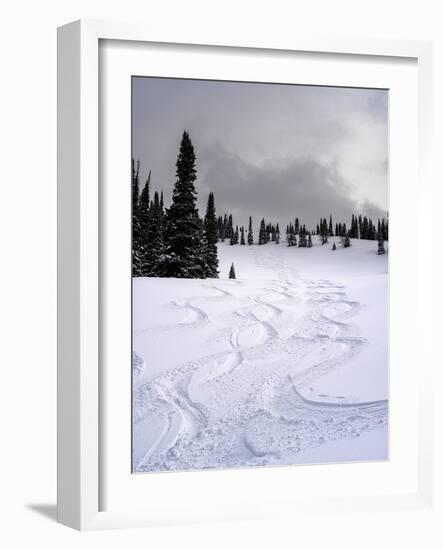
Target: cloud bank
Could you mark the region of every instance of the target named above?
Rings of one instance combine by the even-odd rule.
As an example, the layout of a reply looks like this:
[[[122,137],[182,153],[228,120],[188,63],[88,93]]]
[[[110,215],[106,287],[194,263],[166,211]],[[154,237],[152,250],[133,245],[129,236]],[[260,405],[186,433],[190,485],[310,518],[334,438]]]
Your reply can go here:
[[[309,227],[314,227],[319,216],[333,215],[334,219],[348,221],[353,212],[361,212],[376,218],[385,214],[388,208],[388,91],[380,90],[151,78],[133,77],[133,157],[141,160],[142,174],[144,178],[151,169],[153,189],[164,189],[168,205],[175,179],[175,163],[182,132],[188,129],[196,150],[198,175],[199,207],[203,210],[209,192],[214,191],[218,213],[231,212],[240,224],[245,224],[249,216],[277,221],[284,225],[297,215]]]

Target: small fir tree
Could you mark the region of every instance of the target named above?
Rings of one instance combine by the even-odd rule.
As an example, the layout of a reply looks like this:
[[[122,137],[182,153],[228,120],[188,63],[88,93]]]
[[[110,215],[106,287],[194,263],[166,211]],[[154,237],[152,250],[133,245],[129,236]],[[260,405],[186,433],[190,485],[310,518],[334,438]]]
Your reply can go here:
[[[243,225],[240,230],[240,245],[245,245],[245,231]]]
[[[261,220],[261,221],[259,233],[259,239],[258,244],[261,245],[266,244],[268,241],[266,227],[264,219]]]
[[[385,254],[385,250],[383,238],[381,232],[378,241],[378,249],[377,253],[378,255],[382,255]]]
[[[235,268],[234,269],[234,264],[232,263],[230,268],[229,275],[229,279],[236,279]]]
[[[252,217],[250,217],[249,218],[248,236],[248,238],[247,236],[248,244],[248,245],[252,245],[253,243],[253,236],[252,221]]]

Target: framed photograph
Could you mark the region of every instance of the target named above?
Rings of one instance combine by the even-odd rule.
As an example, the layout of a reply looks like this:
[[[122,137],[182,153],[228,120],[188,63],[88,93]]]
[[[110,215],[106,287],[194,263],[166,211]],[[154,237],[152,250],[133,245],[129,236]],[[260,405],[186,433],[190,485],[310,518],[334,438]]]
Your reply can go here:
[[[433,193],[429,175],[430,125],[430,48],[429,43],[299,37],[277,43],[247,40],[206,44],[197,37],[157,36],[143,26],[82,20],[60,28],[58,70],[59,249],[58,520],[78,530],[286,516],[324,508],[374,510],[431,505],[431,402],[425,390],[432,371],[428,286],[431,249],[420,234]]]

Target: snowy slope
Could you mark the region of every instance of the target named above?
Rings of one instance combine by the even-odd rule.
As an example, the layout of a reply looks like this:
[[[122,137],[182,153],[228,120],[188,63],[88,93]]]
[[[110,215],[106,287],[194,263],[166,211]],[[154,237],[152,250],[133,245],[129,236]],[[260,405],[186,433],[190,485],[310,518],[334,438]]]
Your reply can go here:
[[[312,250],[272,244],[248,246],[219,244],[220,279],[184,280],[147,278],[134,280],[133,388],[134,392],[133,459],[135,471],[152,471],[361,460],[387,459],[388,453],[388,289],[387,256],[376,256],[376,242],[353,240],[351,248],[331,251],[331,244],[321,246],[315,237]],[[230,281],[227,277],[232,261],[238,278]]]

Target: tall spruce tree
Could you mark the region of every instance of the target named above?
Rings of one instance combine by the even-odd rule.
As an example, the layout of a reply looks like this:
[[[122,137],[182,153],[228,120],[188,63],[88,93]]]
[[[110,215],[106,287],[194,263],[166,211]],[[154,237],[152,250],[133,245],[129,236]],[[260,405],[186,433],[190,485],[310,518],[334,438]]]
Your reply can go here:
[[[230,268],[229,275],[229,279],[236,279],[235,268],[234,269],[234,264],[232,263]]]
[[[196,191],[195,187],[196,175],[196,157],[193,145],[187,131],[184,131],[176,164],[176,180],[172,197],[172,203],[167,212],[165,237],[166,245],[164,267],[164,276],[182,278],[204,278],[206,274],[202,221],[199,217],[196,202]]]
[[[218,253],[217,249],[218,233],[218,224],[215,207],[214,195],[211,191],[209,195],[207,204],[206,213],[204,220],[204,241],[205,253],[206,273],[206,277],[213,278],[218,278]]]

